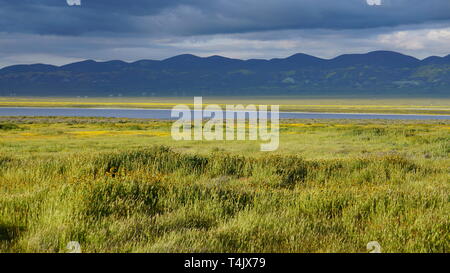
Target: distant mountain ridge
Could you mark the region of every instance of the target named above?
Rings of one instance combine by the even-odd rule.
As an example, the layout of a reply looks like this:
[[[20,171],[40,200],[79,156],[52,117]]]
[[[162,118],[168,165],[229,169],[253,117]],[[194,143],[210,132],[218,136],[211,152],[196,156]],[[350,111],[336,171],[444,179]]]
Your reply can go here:
[[[450,96],[450,55],[443,57],[432,56],[422,60],[393,51],[375,51],[364,54],[346,54],[330,59],[324,59],[300,53],[285,58],[240,60],[220,56],[200,57],[189,54],[178,55],[164,60],[141,60],[134,62],[127,62],[116,60],[101,62],[89,60],[58,66],[42,64],[14,65],[0,69],[0,96],[15,95],[50,96],[177,96],[200,95],[292,95],[309,94],[313,95],[330,94],[396,94],[400,95],[417,94],[435,96]]]

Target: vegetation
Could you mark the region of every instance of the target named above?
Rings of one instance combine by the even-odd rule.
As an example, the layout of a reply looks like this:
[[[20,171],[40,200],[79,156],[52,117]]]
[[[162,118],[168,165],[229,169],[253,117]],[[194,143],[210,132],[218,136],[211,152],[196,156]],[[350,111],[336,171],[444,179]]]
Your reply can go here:
[[[450,115],[450,99],[446,98],[380,98],[366,97],[362,96],[358,98],[353,97],[345,98],[336,98],[328,96],[319,97],[297,96],[271,96],[255,98],[256,97],[205,97],[203,100],[204,104],[217,104],[223,106],[229,104],[233,105],[240,104],[246,105],[250,104],[259,105],[280,105],[280,111],[311,112],[352,113],[383,113],[406,114],[439,114]],[[132,97],[108,98],[104,97],[98,98],[78,97],[0,97],[0,107],[67,107],[90,108],[133,108],[156,109],[172,109],[175,105],[182,104],[193,106],[193,97],[180,98],[160,97]]]
[[[259,152],[259,143],[245,141],[221,142],[176,142],[170,139],[170,123],[165,121],[95,118],[54,118],[2,117],[0,124],[8,124],[8,130],[0,130],[0,252],[65,252],[68,241],[79,241],[83,252],[367,252],[366,245],[369,241],[379,241],[383,252],[448,252],[450,239],[450,158],[450,121],[286,120],[281,125],[280,149],[274,153]]]

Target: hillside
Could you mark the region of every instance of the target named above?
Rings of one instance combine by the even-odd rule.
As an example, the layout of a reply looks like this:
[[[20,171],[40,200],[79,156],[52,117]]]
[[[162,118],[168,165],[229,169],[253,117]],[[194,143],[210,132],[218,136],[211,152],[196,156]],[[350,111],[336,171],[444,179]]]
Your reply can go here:
[[[287,58],[266,60],[260,59],[243,60],[214,56],[204,58],[187,54],[177,56],[160,61],[152,60],[142,60],[130,63],[117,60],[104,62],[90,60],[59,66],[40,64],[8,66],[0,70],[0,96],[144,96],[237,95],[295,95],[310,94],[314,95],[331,94],[356,95],[360,94],[381,95],[399,95],[403,96],[422,95],[435,97],[450,96],[450,55],[443,57],[432,56],[421,60],[392,51],[376,51],[365,54],[345,54],[332,59],[323,59],[304,54],[296,54]]]

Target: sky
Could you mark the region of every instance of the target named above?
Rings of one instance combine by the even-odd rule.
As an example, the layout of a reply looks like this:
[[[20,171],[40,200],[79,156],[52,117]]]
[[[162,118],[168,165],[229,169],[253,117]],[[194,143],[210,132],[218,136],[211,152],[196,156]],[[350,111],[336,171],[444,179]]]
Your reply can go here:
[[[433,55],[444,56],[450,54],[450,0],[182,0],[0,0],[0,67],[16,64],[43,63],[59,65],[87,59],[102,61],[113,60],[135,61],[142,59],[163,59],[180,54],[188,53],[203,56],[219,55],[233,58],[246,59],[257,58],[266,59],[287,57],[296,53],[304,53],[324,58],[329,58],[348,53],[364,53],[376,50],[391,50],[421,58]]]

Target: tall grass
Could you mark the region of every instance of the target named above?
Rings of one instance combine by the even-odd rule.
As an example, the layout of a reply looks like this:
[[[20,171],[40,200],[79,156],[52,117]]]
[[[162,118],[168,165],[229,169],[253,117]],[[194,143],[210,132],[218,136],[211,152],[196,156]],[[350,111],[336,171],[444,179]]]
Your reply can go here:
[[[366,242],[377,240],[386,252],[449,252],[450,219],[449,170],[445,164],[426,164],[422,161],[409,159],[403,156],[386,154],[355,157],[350,159],[306,159],[296,155],[248,156],[218,152],[207,154],[194,154],[178,152],[166,146],[155,146],[146,148],[90,153],[23,156],[5,155],[0,157],[0,252],[65,252],[68,241],[79,241],[84,252],[366,252]]]

